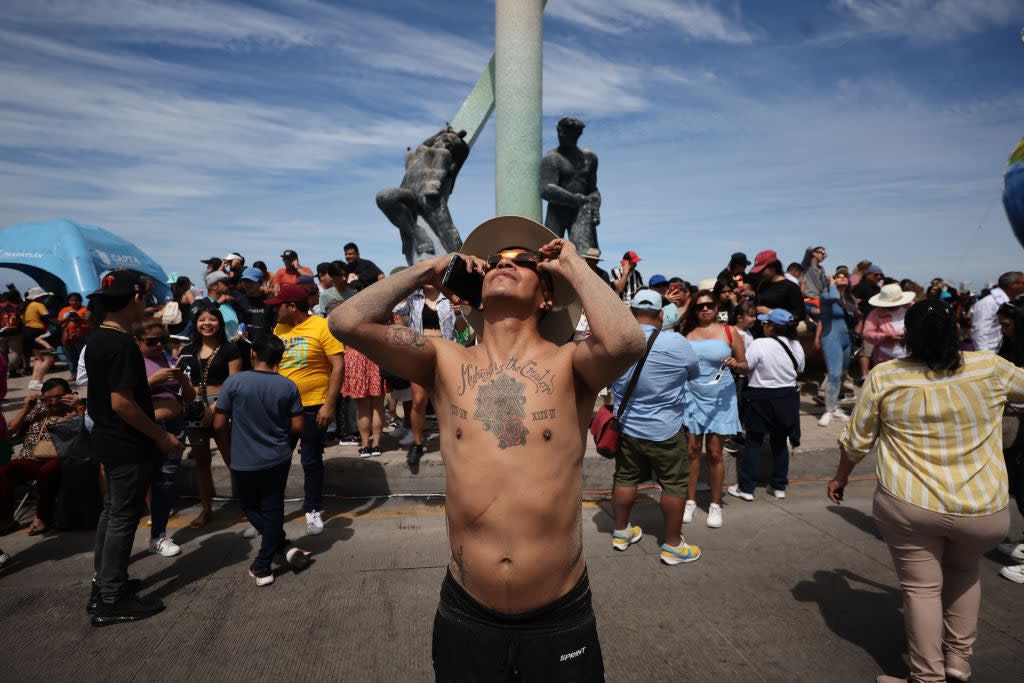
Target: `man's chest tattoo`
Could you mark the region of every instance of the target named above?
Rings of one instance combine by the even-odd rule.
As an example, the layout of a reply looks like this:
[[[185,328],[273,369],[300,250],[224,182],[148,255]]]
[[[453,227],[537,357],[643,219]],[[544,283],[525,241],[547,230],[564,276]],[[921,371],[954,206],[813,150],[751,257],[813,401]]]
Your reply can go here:
[[[519,381],[508,375],[502,375],[492,381],[479,387],[475,401],[474,418],[483,424],[484,428],[497,438],[499,448],[504,449],[525,444],[528,431],[524,425],[526,399],[524,383]]]
[[[459,396],[463,396],[468,392],[493,380],[498,376],[506,372],[527,380],[533,387],[536,393],[551,395],[554,393],[554,375],[550,369],[540,367],[536,361],[520,361],[516,356],[503,361],[499,361],[483,366],[470,363],[461,365],[461,383],[457,392]]]

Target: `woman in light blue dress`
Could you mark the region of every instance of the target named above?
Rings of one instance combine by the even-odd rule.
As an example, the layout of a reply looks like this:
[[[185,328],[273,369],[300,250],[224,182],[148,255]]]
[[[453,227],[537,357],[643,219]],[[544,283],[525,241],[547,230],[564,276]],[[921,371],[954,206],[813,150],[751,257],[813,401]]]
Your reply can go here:
[[[717,323],[718,301],[711,290],[702,290],[697,293],[685,319],[682,332],[690,342],[699,359],[700,377],[687,382],[685,396],[686,400],[683,421],[688,430],[688,453],[690,468],[690,484],[683,519],[684,523],[692,522],[696,507],[696,489],[694,484],[699,478],[701,453],[706,444],[711,498],[706,525],[712,528],[722,527],[721,502],[724,480],[723,443],[725,438],[741,431],[738,413],[737,397],[732,374],[722,362],[731,357],[738,362],[745,362],[743,336],[730,326]]]

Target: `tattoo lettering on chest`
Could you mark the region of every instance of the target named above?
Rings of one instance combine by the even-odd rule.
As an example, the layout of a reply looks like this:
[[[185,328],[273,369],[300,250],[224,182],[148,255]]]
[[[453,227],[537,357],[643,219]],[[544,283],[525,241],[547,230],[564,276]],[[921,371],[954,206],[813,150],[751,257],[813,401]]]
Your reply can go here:
[[[503,375],[481,386],[477,392],[474,418],[483,424],[484,428],[495,436],[501,449],[524,445],[528,431],[524,424],[526,413],[525,408],[526,400],[524,384],[507,375]]]
[[[453,403],[450,406],[450,414],[454,417],[463,419],[467,419],[467,411]]]
[[[531,414],[532,419],[535,421],[551,420],[555,419],[556,415],[556,411],[552,407],[552,409],[543,410],[539,411],[533,411]]]
[[[461,384],[458,390],[458,395],[462,396],[479,385],[489,382],[497,376],[507,372],[521,377],[529,381],[537,393],[550,395],[554,393],[554,375],[550,369],[540,367],[536,361],[522,361],[514,357],[503,361],[495,362],[485,366],[480,366],[473,364],[461,364]]]

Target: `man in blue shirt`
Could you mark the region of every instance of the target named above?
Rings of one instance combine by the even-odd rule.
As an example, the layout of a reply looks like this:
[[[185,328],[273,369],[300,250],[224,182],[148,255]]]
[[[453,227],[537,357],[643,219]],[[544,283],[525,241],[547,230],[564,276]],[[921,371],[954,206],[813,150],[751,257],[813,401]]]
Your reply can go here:
[[[622,416],[621,448],[616,460],[613,494],[615,529],[612,534],[613,548],[624,551],[643,536],[640,527],[629,523],[630,513],[636,498],[638,483],[655,478],[662,487],[661,505],[665,526],[665,536],[660,555],[661,562],[671,565],[694,561],[700,557],[700,547],[687,544],[681,534],[682,518],[689,480],[686,438],[683,428],[684,387],[686,382],[698,376],[698,359],[689,342],[677,332],[668,331],[658,334],[642,367],[638,382]],[[630,308],[647,338],[663,325],[662,296],[652,289],[641,289],[631,299]],[[633,372],[632,368],[612,384],[616,406],[621,401]]]

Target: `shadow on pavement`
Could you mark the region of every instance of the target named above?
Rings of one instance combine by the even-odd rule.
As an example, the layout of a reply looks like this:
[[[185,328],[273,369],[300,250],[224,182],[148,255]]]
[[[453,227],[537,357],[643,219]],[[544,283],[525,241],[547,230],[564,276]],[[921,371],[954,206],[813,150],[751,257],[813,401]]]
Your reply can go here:
[[[891,674],[907,670],[901,655],[906,649],[904,625],[901,613],[901,593],[898,589],[867,579],[845,569],[838,569],[831,571],[815,571],[812,580],[799,582],[790,592],[798,602],[816,602],[827,626],[837,636],[861,648],[875,660],[881,671]],[[869,586],[871,590],[853,588],[853,583]]]
[[[57,562],[85,552],[92,552],[95,547],[95,530],[83,530],[79,531],[57,532],[46,536],[26,549],[13,554],[10,561],[0,572],[0,577],[10,576],[24,570],[45,562]]]
[[[829,505],[826,509],[858,529],[880,540],[883,540],[875,525],[871,516],[855,508],[843,506]]]

